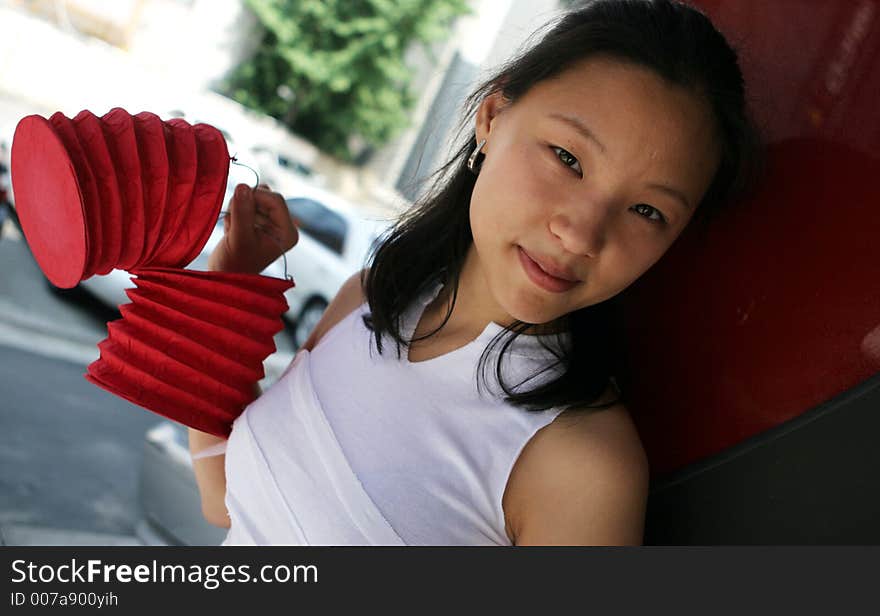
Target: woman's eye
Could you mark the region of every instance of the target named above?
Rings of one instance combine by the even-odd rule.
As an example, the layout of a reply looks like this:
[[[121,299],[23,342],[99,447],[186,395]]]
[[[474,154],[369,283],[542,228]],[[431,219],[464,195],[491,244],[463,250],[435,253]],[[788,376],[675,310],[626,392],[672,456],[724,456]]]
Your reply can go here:
[[[632,208],[642,216],[652,221],[660,223],[666,221],[665,217],[663,216],[661,212],[652,206],[645,204],[637,204]]]
[[[580,165],[576,158],[569,152],[559,147],[551,146],[551,149],[556,152],[557,156],[561,162],[578,173],[579,175],[583,175]],[[576,169],[573,165],[577,165]]]

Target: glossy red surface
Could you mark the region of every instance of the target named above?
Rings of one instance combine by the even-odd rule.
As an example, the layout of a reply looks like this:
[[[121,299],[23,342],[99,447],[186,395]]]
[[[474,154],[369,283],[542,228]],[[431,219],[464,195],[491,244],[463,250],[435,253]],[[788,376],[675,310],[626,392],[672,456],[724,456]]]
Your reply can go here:
[[[705,228],[690,227],[661,261],[628,291],[624,300],[632,410],[656,475],[664,474],[714,454],[794,418],[880,372],[880,102],[880,0],[720,1],[697,2],[739,50],[754,110],[768,140],[768,168],[757,194],[732,208]]]

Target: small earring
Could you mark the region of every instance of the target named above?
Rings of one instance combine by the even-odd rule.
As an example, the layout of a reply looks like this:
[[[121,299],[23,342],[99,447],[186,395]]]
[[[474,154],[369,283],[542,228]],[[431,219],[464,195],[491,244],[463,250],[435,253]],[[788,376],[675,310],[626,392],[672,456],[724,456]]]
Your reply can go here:
[[[469,157],[467,161],[467,167],[474,175],[478,175],[481,165],[475,166],[476,161],[478,154],[482,154],[480,151],[485,144],[487,139],[482,139],[474,150]]]

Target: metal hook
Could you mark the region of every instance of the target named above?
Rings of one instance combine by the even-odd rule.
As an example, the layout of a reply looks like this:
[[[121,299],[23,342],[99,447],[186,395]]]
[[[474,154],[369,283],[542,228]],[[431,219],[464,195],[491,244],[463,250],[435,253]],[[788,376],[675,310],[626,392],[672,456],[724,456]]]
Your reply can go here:
[[[256,183],[254,187],[255,190],[258,185],[259,187],[260,179],[259,174],[256,170],[249,166],[245,164],[238,162],[237,154],[230,157],[231,163],[240,166],[244,167],[250,170],[255,174],[256,178]]]
[[[283,277],[289,281],[294,282],[293,278],[288,272],[288,266],[287,262],[286,253],[283,249],[280,239],[276,238],[275,236],[260,228],[260,230],[273,239],[278,245],[281,252],[281,256],[283,260],[284,270]]]

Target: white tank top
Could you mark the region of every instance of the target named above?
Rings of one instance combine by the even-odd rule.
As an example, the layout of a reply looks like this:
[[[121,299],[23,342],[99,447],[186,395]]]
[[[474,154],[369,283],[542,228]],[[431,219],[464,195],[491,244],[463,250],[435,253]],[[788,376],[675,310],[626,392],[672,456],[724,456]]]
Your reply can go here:
[[[300,350],[287,372],[236,420],[227,446],[227,506],[232,524],[224,544],[304,544],[509,545],[501,501],[512,467],[524,446],[538,430],[554,420],[562,408],[530,413],[504,402],[493,375],[497,350],[488,356],[487,386],[477,391],[476,368],[483,349],[504,328],[493,322],[471,343],[429,361],[409,362],[405,346],[398,357],[395,342],[386,336],[380,356],[361,317],[370,311],[366,301],[325,333],[312,351]],[[527,391],[559,375],[560,365],[517,387],[520,383],[556,360],[543,343],[559,351],[571,339],[565,334],[549,336],[518,336],[506,352],[502,367],[508,389]],[[438,281],[426,289],[402,319],[402,336],[410,339],[426,307],[443,288]]]

